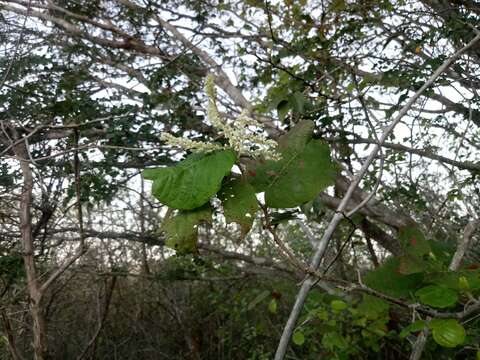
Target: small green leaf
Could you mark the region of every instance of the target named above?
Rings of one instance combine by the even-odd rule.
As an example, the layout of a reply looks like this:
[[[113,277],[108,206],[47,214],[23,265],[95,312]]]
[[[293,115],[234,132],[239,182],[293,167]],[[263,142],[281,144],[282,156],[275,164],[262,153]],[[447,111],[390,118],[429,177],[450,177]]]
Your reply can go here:
[[[453,290],[443,286],[433,285],[429,285],[418,290],[415,294],[420,300],[424,304],[437,308],[444,308],[453,305],[458,301],[458,297],[457,293]]]
[[[435,319],[430,322],[429,326],[432,330],[432,334],[434,339],[436,343],[444,347],[451,348],[455,347],[464,343],[466,337],[466,333],[464,328],[457,320],[453,319]]]
[[[297,330],[293,335],[292,338],[292,340],[294,344],[299,346],[303,345],[305,341],[305,337],[303,333],[302,332]]]
[[[470,289],[470,285],[468,280],[466,276],[460,276],[458,279],[458,285],[461,290],[465,291],[469,291]]]
[[[339,312],[344,310],[348,308],[348,304],[341,300],[332,300],[330,304],[332,310],[337,311]]]
[[[425,328],[426,322],[422,320],[418,320],[414,322],[405,327],[400,333],[399,336],[402,338],[404,338],[408,336],[409,334],[421,331]]]
[[[330,350],[334,350],[336,348],[343,350],[347,348],[348,347],[348,343],[344,337],[338,333],[334,331],[326,333],[325,333],[322,338],[322,345],[326,348]]]
[[[328,311],[322,308],[321,308],[316,311],[316,315],[320,320],[327,321],[329,319],[329,315]]]
[[[277,311],[277,302],[275,298],[273,298],[269,303],[268,308],[269,312],[273,314],[275,314]]]
[[[176,215],[165,220],[161,229],[166,232],[166,238],[165,245],[175,250],[180,254],[192,253],[196,252],[197,246],[198,225],[204,222],[211,222],[211,209],[209,205],[201,208],[190,211],[181,211]]]
[[[259,208],[258,202],[255,193],[254,189],[251,185],[241,178],[230,179],[225,183],[220,191],[219,196],[222,202],[224,213],[227,223],[231,223],[234,222],[240,224],[242,231],[242,238],[248,233],[251,228],[255,218],[255,215]]]
[[[186,159],[175,166],[171,167],[152,169],[147,169],[143,172],[145,179],[153,180],[152,193],[160,202],[174,209],[187,210],[191,210],[201,206],[208,202],[219,190],[223,179],[230,171],[236,160],[236,154],[231,150],[220,150],[205,155],[195,154],[190,156]]]

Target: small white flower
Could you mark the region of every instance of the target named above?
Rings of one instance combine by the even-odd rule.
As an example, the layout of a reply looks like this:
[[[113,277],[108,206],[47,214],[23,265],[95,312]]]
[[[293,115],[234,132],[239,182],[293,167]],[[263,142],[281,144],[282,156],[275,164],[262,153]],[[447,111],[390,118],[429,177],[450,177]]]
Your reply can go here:
[[[276,149],[277,143],[264,135],[262,124],[249,116],[247,111],[243,111],[238,118],[231,122],[229,122],[221,116],[216,104],[216,90],[214,80],[214,76],[210,74],[207,77],[205,83],[205,92],[208,98],[207,113],[208,119],[212,126],[229,141],[224,147],[233,149],[240,156],[261,157],[265,159],[280,160],[280,155]],[[204,143],[183,138],[179,138],[167,133],[163,133],[161,138],[170,145],[179,147],[186,150],[190,150],[194,152],[211,152],[222,148],[221,145],[213,143]]]

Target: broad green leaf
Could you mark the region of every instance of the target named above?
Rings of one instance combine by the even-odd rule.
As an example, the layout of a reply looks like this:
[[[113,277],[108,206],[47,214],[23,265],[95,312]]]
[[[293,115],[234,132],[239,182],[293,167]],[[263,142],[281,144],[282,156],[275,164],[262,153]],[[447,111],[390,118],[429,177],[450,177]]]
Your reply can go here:
[[[152,169],[147,169],[143,172],[145,179],[154,181],[152,189],[153,195],[162,203],[174,209],[187,210],[194,209],[203,205],[213,196],[219,191],[223,178],[229,173],[236,159],[235,153],[230,150],[222,150],[204,155],[193,154],[185,160],[172,167]]]
[[[201,208],[190,211],[181,211],[176,215],[165,220],[162,226],[162,230],[166,233],[166,238],[165,245],[175,250],[180,254],[192,253],[196,252],[197,246],[197,228],[199,224],[206,222],[206,223],[211,222],[211,209],[209,205]]]
[[[248,233],[251,228],[259,207],[254,188],[247,182],[240,178],[235,179],[229,179],[223,186],[219,193],[219,196],[222,202],[224,213],[227,223],[235,222],[241,226],[242,234],[242,238]]]
[[[303,345],[305,341],[305,337],[303,333],[300,331],[295,331],[292,337],[292,340],[294,344],[299,346]]]
[[[330,304],[332,310],[337,311],[339,312],[344,310],[348,308],[348,304],[341,300],[332,300]]]
[[[434,339],[436,343],[444,347],[451,348],[455,347],[464,343],[466,337],[466,333],[464,328],[457,320],[453,319],[435,319],[430,322],[429,326],[432,330],[432,334]]]
[[[409,275],[403,275],[398,270],[400,263],[399,259],[394,257],[389,257],[382,266],[366,274],[364,278],[364,281],[366,285],[391,296],[403,298],[407,297],[416,290],[422,281],[423,277],[423,273],[417,273]]]
[[[420,300],[423,304],[437,308],[444,308],[453,305],[458,301],[458,297],[457,293],[453,290],[443,286],[433,285],[429,285],[418,290],[415,294]]]
[[[269,312],[275,314],[277,311],[277,302],[275,298],[273,298],[269,303],[268,308]]]
[[[387,302],[374,296],[369,295],[364,293],[363,297],[363,301],[357,306],[358,313],[362,315],[371,320],[376,319],[387,314],[390,306]]]
[[[308,140],[311,136],[311,122],[300,122],[284,138],[280,139],[279,144],[282,159],[278,161],[266,161],[248,170],[249,180],[258,192],[265,192],[265,201],[267,206],[275,208],[288,208],[298,206],[313,199],[324,189],[333,183],[335,172],[335,168],[330,158],[330,151],[328,145],[320,140]]]
[[[418,320],[414,322],[405,327],[399,334],[400,338],[404,338],[408,336],[409,334],[417,332],[422,331],[426,325],[426,322],[423,320]]]

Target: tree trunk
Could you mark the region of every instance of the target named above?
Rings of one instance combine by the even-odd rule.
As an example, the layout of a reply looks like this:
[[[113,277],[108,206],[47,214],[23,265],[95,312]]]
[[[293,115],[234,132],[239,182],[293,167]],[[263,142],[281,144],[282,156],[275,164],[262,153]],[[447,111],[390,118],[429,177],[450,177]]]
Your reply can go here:
[[[23,258],[27,281],[27,286],[30,299],[29,303],[33,326],[32,330],[33,334],[33,341],[35,360],[45,360],[47,349],[45,335],[45,321],[42,306],[42,293],[38,279],[35,263],[34,250],[34,240],[32,232],[32,223],[31,212],[32,202],[33,180],[32,172],[28,162],[28,149],[23,141],[14,146],[14,152],[20,163],[23,176],[23,185],[21,197],[20,212],[20,221],[21,241],[23,253]]]

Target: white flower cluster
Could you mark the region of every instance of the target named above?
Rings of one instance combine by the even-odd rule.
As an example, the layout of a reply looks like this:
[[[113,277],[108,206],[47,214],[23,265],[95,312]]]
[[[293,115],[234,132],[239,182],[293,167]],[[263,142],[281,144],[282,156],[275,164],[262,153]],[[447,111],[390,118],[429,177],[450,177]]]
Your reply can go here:
[[[162,133],[160,138],[168,144],[174,146],[179,147],[183,149],[188,150],[195,152],[202,152],[206,153],[217,150],[222,149],[221,145],[213,143],[207,143],[199,141],[196,141],[185,138],[176,137],[169,133],[166,132]]]
[[[208,100],[207,116],[212,126],[218,130],[228,141],[228,145],[223,146],[233,149],[239,156],[262,157],[266,159],[276,160],[280,159],[280,154],[276,151],[277,144],[275,141],[268,139],[260,132],[256,134],[255,130],[262,130],[262,124],[248,116],[248,111],[243,111],[237,119],[230,123],[221,117],[216,104],[216,92],[213,75],[208,75],[206,79],[205,90]],[[176,137],[168,133],[163,133],[161,137],[167,144],[195,152],[210,152],[215,150],[222,149],[221,145],[213,143],[207,143]]]

